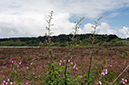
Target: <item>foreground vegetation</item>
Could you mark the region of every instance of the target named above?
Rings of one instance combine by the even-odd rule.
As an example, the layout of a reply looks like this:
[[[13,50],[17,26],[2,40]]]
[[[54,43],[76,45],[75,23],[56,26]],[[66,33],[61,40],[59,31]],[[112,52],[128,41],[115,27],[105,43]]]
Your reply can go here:
[[[1,51],[0,58],[0,85],[2,84],[4,80],[9,83],[16,83],[16,85],[20,84],[23,85],[26,83],[30,84],[31,85],[37,85],[39,84],[46,85],[45,82],[44,82],[48,71],[49,59],[49,54],[47,50],[47,48],[0,48],[0,53]],[[113,82],[113,81],[126,67],[129,63],[129,47],[94,47],[93,50],[94,50],[92,68],[94,80],[95,84],[99,82],[100,80],[103,84],[103,85],[110,85],[109,83]],[[90,51],[93,49],[90,47],[74,47],[71,54],[71,59],[69,59],[69,64],[71,65],[68,69],[71,82],[71,83],[74,82],[73,85],[81,85],[76,83],[78,82],[76,81],[80,81],[83,83],[85,78],[84,76],[86,71],[88,70],[90,54]],[[60,75],[60,81],[64,79],[62,72],[65,65],[66,58],[68,51],[68,47],[57,47],[55,48],[51,48],[53,49],[52,52],[55,56],[54,55],[54,59],[56,63],[56,67],[55,69],[59,72],[61,72],[57,75]],[[121,84],[122,78],[129,80],[129,73],[128,75],[129,67],[118,79],[114,84],[119,85]],[[104,69],[108,69],[107,70],[108,73],[106,75],[102,76],[102,73]],[[75,81],[76,78],[80,78],[80,80]],[[129,82],[125,82],[126,85],[128,85],[129,83]],[[62,71],[58,68],[62,67]],[[6,81],[9,77],[10,81]],[[74,65],[76,65],[75,68],[74,67],[73,69]],[[106,84],[105,83],[105,82],[109,82]],[[27,68],[28,66],[28,70]]]
[[[53,12],[52,10],[49,16],[49,20],[47,20],[48,26],[45,28],[48,30],[48,34],[46,34],[46,39],[44,43],[46,47],[44,48],[46,55],[45,53],[45,58],[36,56],[37,57],[30,57],[24,56],[14,57],[16,56],[11,57],[1,58],[2,62],[0,64],[1,65],[0,72],[0,81],[2,85],[7,85],[11,84],[16,85],[24,85],[28,84],[33,85],[103,85],[111,85],[128,84],[129,76],[128,72],[129,66],[129,52],[128,47],[123,47],[122,48],[121,52],[117,52],[116,48],[112,50],[112,48],[109,49],[105,47],[95,47],[96,44],[98,44],[97,36],[95,35],[97,26],[98,26],[98,21],[102,18],[100,17],[96,22],[95,20],[95,24],[93,27],[94,29],[92,35],[88,38],[88,42],[90,42],[90,48],[83,53],[80,52],[84,51],[84,49],[84,47],[76,47],[79,43],[78,44],[78,39],[75,38],[75,35],[78,30],[78,26],[80,23],[84,18],[84,17],[80,18],[75,24],[74,30],[71,36],[69,36],[70,41],[68,42],[67,43],[67,47],[60,49],[66,49],[65,53],[61,52],[58,52],[59,50],[57,52],[62,54],[62,56],[56,56],[54,50],[54,48],[52,48],[53,44],[53,42],[50,36],[51,36],[51,28],[52,24],[51,23]],[[77,51],[73,51],[81,48],[83,50]],[[3,49],[5,48],[0,48]],[[33,53],[35,52],[34,50]],[[78,54],[80,55],[75,55]]]

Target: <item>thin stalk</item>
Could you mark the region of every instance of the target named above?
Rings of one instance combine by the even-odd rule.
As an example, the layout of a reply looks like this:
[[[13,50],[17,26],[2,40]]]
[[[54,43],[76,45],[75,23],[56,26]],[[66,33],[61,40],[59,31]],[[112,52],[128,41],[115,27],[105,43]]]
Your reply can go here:
[[[88,71],[88,79],[89,81],[91,71],[92,63],[93,58],[92,60],[93,56],[93,51],[92,49],[90,59],[90,64],[89,62],[90,65]],[[94,39],[95,38],[93,33],[93,37],[92,48],[93,49],[94,43],[95,42]],[[90,82],[88,82],[88,85],[90,85]],[[86,81],[85,80],[85,82],[86,82]]]
[[[45,28],[48,30],[48,35],[47,36],[48,40],[47,41],[48,45],[48,49],[49,53],[50,61],[49,69],[52,69],[53,72],[55,72],[55,69],[53,65],[51,64],[54,63],[52,52],[51,45],[51,41],[52,43],[50,36],[52,33],[50,27],[51,29],[52,24],[51,23],[52,18],[53,20],[52,15],[53,17],[53,12],[52,10],[49,16],[49,20],[46,20],[48,24],[48,27]],[[56,74],[54,74],[55,79],[56,78]],[[49,76],[51,73],[52,72],[49,72]],[[58,85],[58,83],[56,84]],[[53,81],[52,80],[52,82],[53,82]]]
[[[65,71],[64,73],[65,77],[65,83],[63,84],[67,85],[67,74],[66,76],[67,71],[66,73],[67,69],[68,59],[70,59],[72,49],[71,46],[72,41],[74,41],[74,39],[75,35],[79,28],[78,26],[80,23],[84,18],[83,16],[82,19],[81,17],[79,21],[76,21],[78,22],[74,25],[76,26],[72,29],[76,30],[73,32],[73,35],[71,39],[70,37],[71,41],[69,44],[69,48],[68,55],[66,62]]]
[[[96,29],[98,25],[97,25],[98,21],[103,17],[100,17],[97,21],[97,23],[95,20],[94,23],[95,21],[95,26],[92,26],[93,29],[94,27],[93,35],[91,39],[91,40],[92,44],[91,42],[92,46],[92,50],[93,48],[95,43],[96,37],[95,38],[96,30]],[[89,65],[90,63],[89,67],[88,72],[88,80],[89,80],[91,72],[92,63],[93,53],[93,49],[91,52],[90,60]],[[88,82],[88,85],[90,85],[90,82]],[[85,79],[85,84],[87,82]]]
[[[70,57],[71,53],[70,48],[71,50],[71,44],[70,46],[71,42],[69,45],[69,48],[68,57],[66,61],[66,65],[64,74],[65,76],[65,83],[63,84],[67,85],[67,77],[66,73],[67,69],[68,60]]]

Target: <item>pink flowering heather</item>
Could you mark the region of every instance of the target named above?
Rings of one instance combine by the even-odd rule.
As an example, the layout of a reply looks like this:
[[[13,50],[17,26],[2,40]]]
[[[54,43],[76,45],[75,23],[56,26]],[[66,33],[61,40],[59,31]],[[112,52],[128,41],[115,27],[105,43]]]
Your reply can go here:
[[[20,65],[17,65],[17,69],[19,66]]]
[[[127,79],[125,79],[125,82],[127,82]]]
[[[25,83],[28,84],[28,82]]]
[[[61,65],[61,63],[58,64]]]
[[[9,83],[12,85],[12,82]]]
[[[100,80],[98,84],[101,85],[102,85],[102,82]]]
[[[60,60],[60,63],[62,63],[62,60]]]
[[[75,65],[74,64],[73,69],[77,69],[75,68],[76,66],[76,62]]]
[[[112,65],[109,65],[109,67],[112,67]]]
[[[122,77],[121,83],[125,84],[126,81],[127,83],[127,79],[123,78]]]
[[[5,82],[6,85],[8,85],[8,82]]]
[[[32,74],[35,75],[35,73]]]
[[[8,81],[10,81],[9,77],[7,80]]]
[[[15,61],[12,63],[15,64],[17,62]]]
[[[106,74],[103,72],[102,71],[101,76],[104,76]]]
[[[81,79],[84,81],[85,81],[85,79]]]
[[[70,62],[70,60],[67,61]]]
[[[33,62],[31,62],[30,65],[33,65]]]
[[[106,68],[105,70],[105,74],[109,73],[108,72]]]
[[[3,83],[7,82],[5,81],[4,79]]]
[[[76,70],[78,70],[78,67],[76,67]]]
[[[28,69],[28,67],[25,68]]]
[[[107,69],[103,70],[103,72],[101,74],[101,76],[103,76],[107,74],[108,72],[108,70]]]
[[[10,67],[12,67],[12,64],[10,64]]]
[[[75,65],[76,67],[76,62]]]
[[[73,68],[74,70],[76,66],[74,64]]]
[[[73,65],[73,62],[71,62],[71,65]]]
[[[22,62],[20,60],[19,64],[21,65]]]
[[[14,63],[14,61],[11,61],[11,63]]]

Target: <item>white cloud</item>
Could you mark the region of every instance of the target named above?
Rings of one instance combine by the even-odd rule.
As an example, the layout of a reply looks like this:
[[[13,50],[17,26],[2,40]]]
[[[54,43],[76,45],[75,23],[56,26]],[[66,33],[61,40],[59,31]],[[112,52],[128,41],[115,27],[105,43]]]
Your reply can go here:
[[[100,32],[99,30],[99,34],[114,34],[115,30],[110,29],[110,25],[109,27],[108,23],[105,22],[101,23],[101,24],[99,28]]]
[[[91,33],[94,29],[91,27],[95,25],[92,25],[94,24],[88,23],[86,25],[85,24],[83,29],[79,29],[79,34]]]
[[[68,20],[70,17],[71,16],[67,13],[60,13],[58,14],[54,16],[53,15],[52,25],[54,22],[54,26],[52,28],[53,33],[54,31],[54,35],[63,34],[70,34],[70,31],[71,33],[73,29],[72,28],[74,27],[74,23],[72,23]]]
[[[123,28],[118,30],[117,35],[121,37],[122,38],[129,38],[129,27],[123,27]]]
[[[101,15],[107,11],[110,11],[118,9],[124,7],[129,7],[129,0],[106,0],[108,1],[100,0],[1,0],[0,7],[0,37],[17,37],[22,36],[20,37],[26,36],[24,37],[33,36],[38,36],[43,35],[47,32],[45,28],[47,26],[46,19],[48,19],[48,15],[51,10],[54,10],[53,22],[51,22],[55,25],[52,27],[52,31],[54,32],[54,35],[62,34],[69,34],[73,29],[74,23],[69,22],[69,18],[73,15],[84,16],[90,18],[95,18]],[[111,30],[107,23],[102,23],[100,28],[100,31],[102,33],[114,33],[114,30]],[[80,32],[78,33],[90,33],[90,32],[92,29],[92,24],[89,23],[84,26],[84,29],[80,29]],[[121,32],[123,33],[127,35],[127,33]],[[124,31],[125,31],[125,29],[121,29]],[[101,28],[105,28],[104,30],[102,29]],[[117,14],[113,14],[113,16],[115,15]]]
[[[118,30],[111,29],[111,27],[107,24],[109,23],[104,22],[100,24],[102,25],[99,26],[99,33],[97,34],[109,34],[107,35],[112,34],[116,34],[118,37],[123,38],[128,38],[129,36],[129,28],[128,27],[124,27],[121,29],[116,29]]]
[[[96,28],[96,33],[101,34],[109,34],[110,29],[111,30],[108,24],[104,22],[102,23],[101,24],[101,25]],[[83,29],[79,29],[78,32],[79,30],[79,34],[92,33],[94,30],[95,29],[91,26],[96,26],[94,24],[88,23],[86,25],[85,24]],[[98,32],[98,30],[99,30],[99,31]]]
[[[108,35],[112,34],[116,34],[118,37],[123,38],[128,38],[129,36],[129,27],[124,27],[121,29],[116,29],[118,30],[111,29],[111,28],[108,23],[104,22],[102,22],[100,26],[97,27],[97,34],[108,34]],[[83,29],[79,29],[78,31],[78,35],[79,34],[91,33],[94,29],[91,27],[94,26],[93,24],[89,23],[87,23],[84,27]]]
[[[0,15],[0,20],[1,18],[0,25],[1,23],[0,28],[2,33],[3,33],[5,34],[0,34],[1,37],[7,37],[22,36],[37,36],[38,34],[41,35],[41,33],[43,30],[43,24],[45,25],[43,22],[38,20],[34,18],[24,17],[25,16],[11,15]]]

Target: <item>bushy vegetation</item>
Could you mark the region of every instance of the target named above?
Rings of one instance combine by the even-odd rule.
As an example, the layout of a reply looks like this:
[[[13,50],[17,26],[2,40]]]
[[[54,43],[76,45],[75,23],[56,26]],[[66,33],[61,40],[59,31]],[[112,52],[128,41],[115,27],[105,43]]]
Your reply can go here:
[[[46,46],[44,47],[48,46],[44,43],[45,39],[47,39],[47,37],[45,36],[38,36],[40,37],[35,38],[37,37],[33,37],[27,38],[28,37],[20,38],[8,38],[0,39],[0,46]],[[126,39],[124,40],[120,38],[115,35],[101,35],[95,34],[95,35],[97,38],[96,46],[129,46],[129,39]],[[69,36],[71,36],[71,34],[67,35],[63,34],[61,34],[57,36],[51,36],[51,39],[53,43],[52,47],[53,46],[60,47],[64,47],[68,46],[67,42],[68,44],[71,40],[70,41]],[[93,35],[94,34],[77,34],[76,33],[75,38],[79,39],[78,40],[76,44],[76,46],[89,46],[90,42],[89,41],[89,37]],[[118,42],[123,42],[123,45],[122,43],[118,43]],[[125,41],[126,43],[125,45],[124,43]],[[114,44],[115,43],[117,44]]]
[[[46,28],[49,31],[46,35],[46,39],[43,45],[48,47],[45,48],[48,55],[45,55],[46,59],[37,58],[35,57],[31,58],[26,56],[22,57],[13,57],[15,58],[10,57],[4,58],[4,59],[0,64],[1,65],[0,70],[0,81],[2,85],[24,85],[28,84],[33,85],[112,85],[127,84],[128,82],[129,76],[128,72],[129,66],[129,51],[126,51],[125,54],[115,53],[112,50],[112,54],[114,54],[118,56],[108,55],[109,49],[105,51],[105,47],[104,49],[101,49],[94,46],[98,44],[98,43],[101,44],[98,39],[100,37],[95,35],[97,26],[98,26],[98,22],[101,18],[101,17],[96,21],[95,22],[95,26],[93,26],[94,30],[92,35],[86,39],[78,42],[78,40],[75,35],[79,28],[78,26],[84,18],[85,17],[79,18],[81,19],[76,22],[75,23],[75,27],[73,28],[73,32],[69,37],[69,42],[67,42],[61,41],[62,45],[60,46],[67,46],[67,52],[61,56],[58,57],[54,54],[52,46],[57,46],[53,42],[51,36],[51,26],[52,26],[51,22],[53,14],[52,10],[47,21],[48,25]],[[73,54],[74,49],[80,49],[75,46],[80,45],[90,45],[91,46],[88,51],[88,56],[84,55],[81,57]],[[112,42],[107,45],[113,44],[118,39],[111,36],[102,42]],[[96,56],[94,53],[99,52],[101,55]],[[86,40],[89,43],[85,43]],[[57,41],[56,44],[58,45]],[[97,48],[97,50],[94,49]]]

